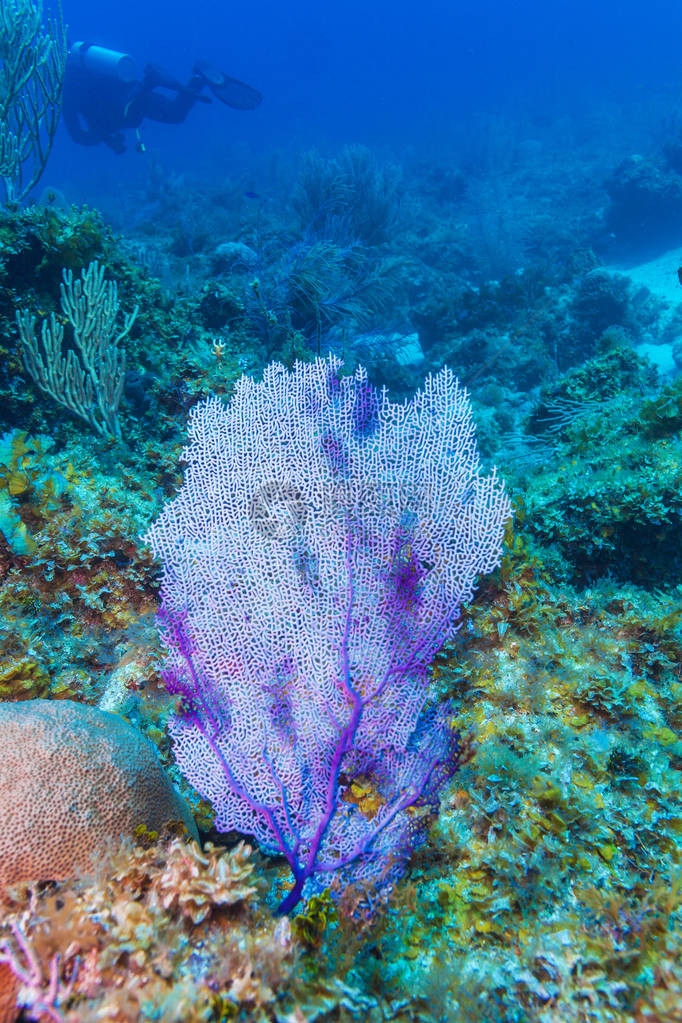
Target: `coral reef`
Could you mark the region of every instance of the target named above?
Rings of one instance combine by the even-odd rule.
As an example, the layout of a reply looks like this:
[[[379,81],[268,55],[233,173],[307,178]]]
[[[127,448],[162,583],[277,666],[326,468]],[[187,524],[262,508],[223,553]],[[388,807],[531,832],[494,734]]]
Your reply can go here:
[[[152,742],[164,771],[189,803],[202,845],[162,831],[133,804],[123,846],[112,843],[79,873],[55,869],[74,848],[75,832],[59,806],[49,827],[66,841],[53,855],[36,824],[33,839],[9,839],[13,856],[50,858],[53,880],[9,885],[0,918],[0,1019],[210,1021],[293,1023],[674,1023],[682,995],[680,888],[682,732],[681,394],[677,255],[664,258],[666,301],[602,263],[615,252],[627,263],[673,239],[681,208],[679,137],[671,130],[635,160],[632,138],[593,150],[563,127],[539,140],[493,119],[471,130],[456,159],[403,155],[401,168],[367,150],[243,159],[205,181],[170,173],[153,156],[147,182],[122,189],[106,216],[48,190],[34,205],[2,210],[0,228],[0,695],[10,708],[38,699],[55,714],[71,700]],[[163,682],[155,623],[161,575],[141,537],[183,484],[178,462],[193,405],[230,398],[243,372],[258,380],[272,356],[289,367],[332,351],[348,373],[361,361],[398,402],[445,363],[470,389],[483,461],[497,463],[516,506],[501,567],[462,608],[462,626],[437,657],[428,682],[459,736],[459,768],[436,805],[415,808],[413,824],[425,840],[387,885],[361,876],[339,886],[327,877],[288,919],[273,915],[291,874],[282,857],[249,852],[235,833],[218,838],[213,809],[179,777],[170,725],[184,708]],[[95,259],[117,287],[122,310],[139,309],[125,341],[126,367],[118,411],[121,436],[99,434],[46,398],[23,367],[15,313],[23,309],[40,324],[59,314],[64,270],[76,279]],[[36,810],[91,769],[92,733],[56,748]],[[342,811],[372,821],[384,805],[376,777],[361,771],[343,779]],[[410,593],[414,564],[407,551],[392,579]],[[254,509],[266,529],[273,495],[267,490]],[[34,820],[26,800],[11,816],[24,830]],[[290,552],[303,579],[313,568],[295,544]],[[287,710],[275,689],[266,713]],[[111,802],[109,785],[93,819]]]
[[[532,425],[550,431],[553,439],[552,466],[536,475],[525,503],[528,530],[546,547],[561,552],[561,570],[570,580],[584,583],[607,575],[644,585],[654,577],[659,585],[671,585],[681,578],[682,564],[678,541],[682,519],[682,467],[676,429],[678,384],[662,391],[658,398],[645,400],[623,393],[622,386],[629,376],[635,384],[646,379],[646,369],[630,354],[615,352],[586,364],[550,392],[533,413]]]

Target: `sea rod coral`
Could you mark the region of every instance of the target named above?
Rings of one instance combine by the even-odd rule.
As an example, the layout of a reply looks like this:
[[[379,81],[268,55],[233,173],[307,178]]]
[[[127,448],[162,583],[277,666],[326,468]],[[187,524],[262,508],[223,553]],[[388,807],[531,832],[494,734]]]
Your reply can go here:
[[[164,566],[161,621],[167,647],[166,685],[182,699],[170,727],[177,762],[189,781],[215,806],[217,828],[253,835],[264,849],[285,856],[295,881],[279,908],[284,913],[321,886],[362,880],[379,886],[395,875],[423,829],[424,813],[458,763],[458,746],[447,707],[437,702],[428,669],[439,647],[456,631],[462,602],[471,598],[476,577],[498,564],[509,503],[498,476],[481,474],[468,395],[448,368],[429,378],[412,400],[397,405],[371,386],[362,367],[351,377],[340,377],[340,362],[332,356],[288,370],[275,362],[266,369],[261,383],[242,376],[227,407],[214,396],[192,410],[184,485],[150,529],[146,538]],[[359,802],[352,793],[359,783],[373,798]]]
[[[0,200],[17,202],[25,197],[38,182],[45,168],[56,132],[60,114],[62,88],[67,56],[67,35],[58,3],[55,17],[43,19],[43,0],[3,0],[0,10]]]

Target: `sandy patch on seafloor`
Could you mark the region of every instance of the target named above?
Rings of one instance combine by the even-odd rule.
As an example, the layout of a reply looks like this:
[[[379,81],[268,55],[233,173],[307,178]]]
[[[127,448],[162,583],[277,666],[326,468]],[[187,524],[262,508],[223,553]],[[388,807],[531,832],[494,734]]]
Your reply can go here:
[[[682,305],[682,286],[679,281],[677,271],[682,265],[682,246],[669,250],[653,259],[647,261],[640,264],[627,266],[609,265],[602,267],[605,271],[619,274],[628,278],[635,287],[645,287],[657,297],[673,306]]]
[[[667,310],[661,312],[660,323],[662,331],[674,317],[682,312],[682,285],[678,277],[678,269],[682,267],[682,246],[667,251],[656,257],[639,264],[625,266],[614,264],[602,267],[606,272],[625,276],[635,289],[646,288],[653,296],[666,304]],[[664,375],[677,372],[677,368],[673,353],[674,342],[655,343],[655,338],[636,346],[639,354],[645,355],[653,361]],[[675,340],[682,340],[682,331]]]

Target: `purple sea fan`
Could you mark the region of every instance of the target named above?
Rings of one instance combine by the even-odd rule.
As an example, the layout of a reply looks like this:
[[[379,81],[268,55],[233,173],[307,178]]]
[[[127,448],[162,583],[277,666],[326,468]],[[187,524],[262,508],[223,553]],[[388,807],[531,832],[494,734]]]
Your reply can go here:
[[[497,474],[481,475],[468,395],[447,367],[431,377],[409,402],[391,404],[386,393],[370,391],[364,369],[340,379],[340,362],[332,356],[288,370],[276,362],[267,367],[260,383],[242,376],[228,405],[212,396],[191,412],[184,485],[148,531],[147,540],[164,566],[161,623],[168,651],[165,675],[170,690],[181,695],[180,710],[170,723],[176,761],[191,784],[214,805],[217,828],[254,836],[264,849],[285,856],[295,881],[279,910],[286,912],[316,886],[365,878],[377,882],[398,868],[416,837],[420,815],[414,808],[436,800],[439,789],[456,765],[457,747],[446,708],[434,703],[428,668],[441,645],[456,632],[461,603],[471,598],[476,577],[498,565],[510,505]],[[372,429],[357,415],[372,394]],[[369,805],[353,797],[359,783],[373,794]]]

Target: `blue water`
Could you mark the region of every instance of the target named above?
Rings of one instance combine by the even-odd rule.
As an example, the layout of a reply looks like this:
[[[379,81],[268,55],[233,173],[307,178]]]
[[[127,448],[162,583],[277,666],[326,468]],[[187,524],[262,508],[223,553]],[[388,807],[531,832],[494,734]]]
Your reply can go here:
[[[389,148],[397,156],[458,154],[477,118],[491,114],[523,124],[527,135],[537,138],[563,118],[588,126],[595,111],[608,103],[611,117],[622,117],[625,132],[632,121],[631,106],[649,103],[658,94],[682,98],[681,8],[669,0],[647,3],[491,2],[466,3],[429,0],[418,3],[351,0],[331,5],[302,0],[285,4],[264,0],[237,5],[208,0],[184,3],[155,0],[99,3],[65,0],[64,13],[72,39],[85,39],[130,52],[141,67],[149,61],[163,65],[180,78],[188,76],[195,58],[204,58],[262,90],[265,100],[256,113],[238,113],[217,106],[196,108],[182,127],[147,124],[143,133],[148,149],[164,161],[169,170],[214,170],[223,174],[233,152],[260,154],[357,142]],[[118,159],[107,151],[85,151],[72,143],[62,128],[45,182],[67,189],[69,198],[78,198],[78,186],[114,189],[145,174],[145,158],[132,151]]]

